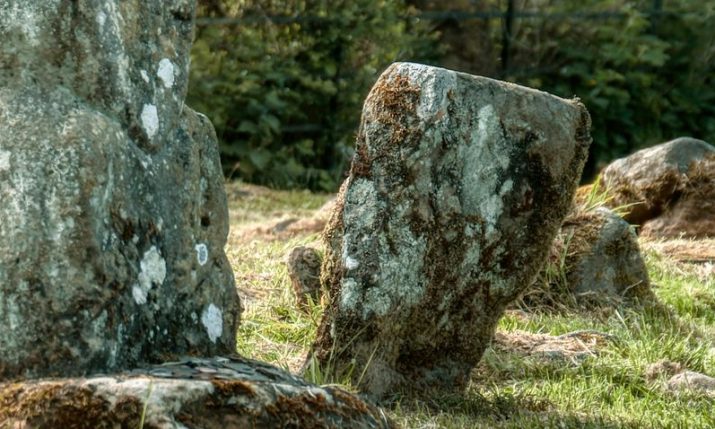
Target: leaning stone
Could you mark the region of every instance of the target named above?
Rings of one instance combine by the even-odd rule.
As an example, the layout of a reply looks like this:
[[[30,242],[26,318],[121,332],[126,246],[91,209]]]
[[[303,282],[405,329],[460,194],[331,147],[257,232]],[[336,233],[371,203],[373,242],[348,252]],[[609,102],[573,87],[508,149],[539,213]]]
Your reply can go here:
[[[306,311],[309,307],[309,301],[315,303],[319,303],[321,298],[320,269],[322,261],[322,257],[315,249],[308,247],[301,246],[295,248],[289,253],[287,263],[288,272],[296,300],[299,309]]]
[[[602,207],[590,212],[570,214],[565,220],[559,235],[565,246],[562,251],[566,252],[565,269],[570,293],[581,296],[644,297],[650,293],[650,282],[646,266],[639,248],[637,237],[632,227],[619,216],[608,209]]]
[[[227,207],[215,133],[208,119],[185,106],[194,6],[193,1],[95,2],[11,1],[12,6],[0,9],[0,178],[0,378],[80,375],[100,371],[104,372],[183,355],[227,353],[235,352],[235,328],[240,315],[232,271],[224,253],[228,228]]]
[[[57,428],[119,428],[176,429],[194,428],[215,429],[312,427],[319,428],[391,428],[395,426],[380,409],[339,388],[315,386],[267,364],[239,358],[199,359],[195,358],[120,375],[40,380],[29,382],[0,384],[0,420],[2,426],[30,429]]]
[[[349,373],[360,389],[379,397],[404,387],[463,386],[472,367],[478,362],[506,305],[532,282],[570,205],[590,141],[588,113],[581,103],[511,84],[418,64],[400,63],[392,65],[378,80],[366,100],[350,174],[342,186],[332,218],[326,228],[327,251],[322,272],[323,282],[331,298],[307,364]]]
[[[693,163],[715,155],[715,147],[703,141],[687,137],[683,137],[665,143],[641,150],[627,157],[616,160],[606,167],[602,173],[603,184],[608,188],[614,198],[608,203],[610,207],[628,206],[629,212],[623,217],[630,223],[640,225],[661,215],[677,199],[688,183]]]

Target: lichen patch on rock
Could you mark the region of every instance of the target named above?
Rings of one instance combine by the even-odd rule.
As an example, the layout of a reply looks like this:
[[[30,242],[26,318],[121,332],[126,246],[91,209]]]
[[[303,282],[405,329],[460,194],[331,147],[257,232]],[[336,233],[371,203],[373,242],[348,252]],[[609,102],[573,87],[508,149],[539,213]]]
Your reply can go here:
[[[142,109],[141,118],[143,127],[147,134],[150,139],[155,136],[159,129],[159,119],[156,106],[152,104],[145,104]]]
[[[164,87],[168,89],[172,88],[174,84],[174,65],[169,59],[165,58],[160,61],[158,66],[157,75],[162,81]]]
[[[201,316],[201,321],[205,328],[211,342],[215,343],[223,334],[223,318],[221,310],[215,305],[212,302],[203,312]]]

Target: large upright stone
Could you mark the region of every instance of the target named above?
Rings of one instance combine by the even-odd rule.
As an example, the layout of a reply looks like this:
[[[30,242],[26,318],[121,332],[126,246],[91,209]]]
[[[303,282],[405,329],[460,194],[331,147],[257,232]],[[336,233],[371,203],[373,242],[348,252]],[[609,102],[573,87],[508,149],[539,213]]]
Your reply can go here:
[[[590,141],[590,117],[582,104],[511,84],[416,64],[400,63],[391,66],[378,80],[366,100],[351,171],[339,194],[337,207],[326,229],[327,250],[322,276],[332,295],[308,364],[317,364],[328,370],[349,371],[362,390],[381,397],[396,388],[460,385],[480,358],[506,305],[531,284],[571,203]]]
[[[215,135],[209,120],[185,106],[194,1],[140,1],[0,0],[0,231],[0,379],[33,376],[74,375],[130,367],[139,362],[154,362],[181,355],[233,353],[239,309],[232,273],[223,250],[228,230],[226,202]]]

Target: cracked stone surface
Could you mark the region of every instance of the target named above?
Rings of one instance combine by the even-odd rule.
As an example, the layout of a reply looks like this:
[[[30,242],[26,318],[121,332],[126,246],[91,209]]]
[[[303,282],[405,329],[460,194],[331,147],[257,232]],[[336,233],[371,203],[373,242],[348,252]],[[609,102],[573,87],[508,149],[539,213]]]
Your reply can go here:
[[[589,114],[581,103],[512,84],[417,64],[395,63],[382,74],[366,99],[350,174],[341,189],[334,212],[326,229],[326,253],[321,275],[323,286],[330,291],[330,300],[307,366],[313,364],[350,373],[361,389],[379,398],[399,389],[462,385],[488,344],[504,308],[532,282],[571,203],[591,139]]]
[[[223,251],[228,231],[227,208],[216,137],[209,119],[184,106],[195,3],[186,0],[131,2],[117,0],[98,2],[2,0],[0,10],[0,161],[0,331],[0,378],[79,375],[128,368],[142,362],[157,362],[183,355],[233,353],[240,308],[231,269]]]

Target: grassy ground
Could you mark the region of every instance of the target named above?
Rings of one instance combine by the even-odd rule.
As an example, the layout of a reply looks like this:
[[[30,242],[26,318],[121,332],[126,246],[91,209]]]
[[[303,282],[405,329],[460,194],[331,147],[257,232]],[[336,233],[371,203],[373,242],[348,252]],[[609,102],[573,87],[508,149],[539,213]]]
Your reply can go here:
[[[646,260],[658,303],[638,306],[621,304],[600,308],[516,308],[509,310],[499,325],[500,337],[519,342],[547,336],[535,334],[559,335],[581,330],[593,330],[608,334],[607,339],[586,343],[576,339],[587,353],[579,353],[578,358],[527,353],[495,343],[474,370],[469,388],[462,394],[436,393],[429,399],[396,398],[388,412],[404,428],[543,427],[618,427],[715,428],[715,406],[712,398],[696,393],[674,394],[664,388],[668,373],[648,370],[653,363],[666,360],[691,370],[715,376],[715,277],[711,263],[690,264],[678,262],[658,251],[662,246],[646,246]],[[228,186],[232,226],[227,252],[233,266],[245,311],[237,336],[239,353],[270,362],[293,371],[298,370],[313,339],[321,313],[319,304],[308,315],[296,310],[285,264],[285,256],[294,247],[300,245],[319,245],[319,233],[310,227],[285,235],[283,228],[294,219],[309,217],[332,196],[301,192],[281,192],[235,183]]]

